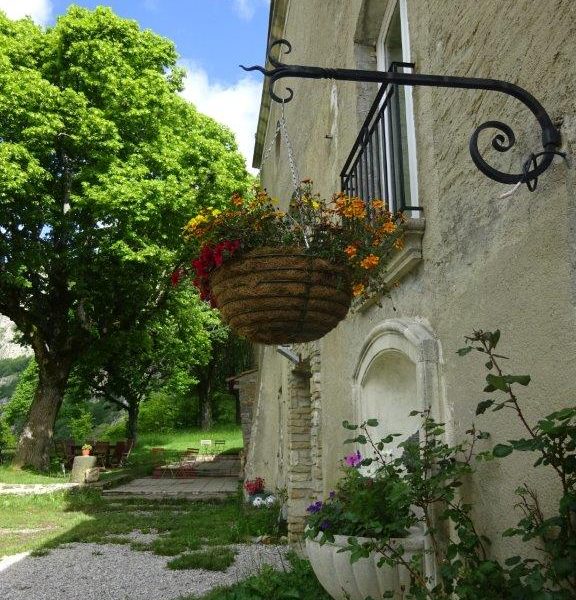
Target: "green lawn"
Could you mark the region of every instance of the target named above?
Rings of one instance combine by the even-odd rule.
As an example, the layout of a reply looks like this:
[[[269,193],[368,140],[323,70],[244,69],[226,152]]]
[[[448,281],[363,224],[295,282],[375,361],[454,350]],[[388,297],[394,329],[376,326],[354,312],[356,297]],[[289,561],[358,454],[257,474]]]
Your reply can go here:
[[[224,545],[248,540],[252,537],[275,532],[277,513],[272,510],[255,509],[244,504],[238,497],[224,502],[190,502],[183,500],[171,500],[153,501],[138,499],[106,501],[97,489],[80,489],[50,494],[27,496],[5,495],[0,497],[0,556],[31,550],[44,551],[61,544],[74,542],[117,543],[131,543],[127,535],[134,530],[147,532],[153,529],[161,534],[159,538],[149,544],[135,543],[135,549],[152,551],[160,555],[173,556],[197,550],[202,546]]]
[[[99,490],[85,488],[45,495],[25,496],[0,496],[0,557],[28,550],[38,556],[46,554],[59,545],[74,542],[129,544],[133,552],[144,551],[170,557],[166,568],[175,569],[202,568],[212,570],[224,570],[233,562],[235,551],[227,546],[234,543],[247,542],[259,535],[279,536],[277,521],[277,510],[255,509],[243,503],[239,495],[224,502],[192,502],[181,500],[103,499]],[[310,600],[330,600],[317,581],[307,561],[292,554],[289,558],[290,569],[279,573],[266,566],[259,573],[230,587],[215,590],[204,596],[205,600],[295,599]],[[135,529],[145,534],[154,531],[160,535],[151,541],[137,541],[129,536]],[[199,600],[194,596],[187,600]]]
[[[235,425],[215,426],[211,431],[204,431],[197,429],[163,433],[144,433],[139,436],[136,447],[131,454],[125,470],[137,476],[150,474],[154,465],[151,449],[160,447],[165,449],[164,455],[167,462],[178,459],[181,453],[190,447],[199,448],[201,439],[225,440],[224,452],[235,449],[240,450],[243,445],[242,435],[240,427]],[[60,470],[52,473],[39,473],[29,470],[11,469],[9,465],[0,465],[0,483],[20,483],[24,484],[45,483],[58,483],[65,482],[69,479]],[[101,480],[114,476],[108,473],[101,473]],[[109,473],[118,473],[118,469]]]
[[[38,484],[49,483],[62,483],[68,481],[68,475],[64,476],[62,472],[42,473],[37,473],[31,470],[12,469],[9,465],[0,465],[0,483],[18,484],[21,483]]]

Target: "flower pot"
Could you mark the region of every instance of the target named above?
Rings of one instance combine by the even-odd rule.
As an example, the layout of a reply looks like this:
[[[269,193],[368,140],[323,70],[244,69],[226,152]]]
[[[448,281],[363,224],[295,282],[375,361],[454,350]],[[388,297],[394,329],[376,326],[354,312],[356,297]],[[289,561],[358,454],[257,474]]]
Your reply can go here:
[[[320,338],[334,328],[347,314],[352,298],[349,274],[345,266],[335,265],[324,259],[306,255],[294,248],[261,248],[247,253],[240,258],[229,260],[213,272],[210,278],[210,287],[224,321],[238,334],[254,342],[265,344],[285,344],[311,341]]]
[[[401,566],[377,565],[382,555],[373,551],[368,558],[362,558],[354,563],[350,562],[350,552],[339,552],[340,549],[347,546],[348,536],[336,535],[333,543],[327,542],[322,545],[315,539],[306,539],[306,551],[312,567],[320,583],[334,600],[363,600],[367,597],[381,598],[385,592],[394,591],[393,600],[403,600],[410,584],[410,577],[406,568]],[[391,541],[396,546],[400,545],[404,550],[403,557],[408,563],[415,554],[423,554],[424,538],[420,530],[416,530],[407,537]],[[368,538],[357,538],[360,543],[369,542]]]

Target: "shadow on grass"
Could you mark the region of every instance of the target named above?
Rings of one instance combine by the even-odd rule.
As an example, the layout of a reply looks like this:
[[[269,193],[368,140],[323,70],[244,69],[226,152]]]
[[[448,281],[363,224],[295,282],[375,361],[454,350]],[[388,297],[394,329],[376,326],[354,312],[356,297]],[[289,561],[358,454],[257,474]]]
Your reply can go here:
[[[125,544],[135,552],[150,552],[160,556],[170,557],[166,566],[171,569],[184,569],[225,570],[234,562],[235,550],[225,546],[252,541],[254,537],[266,535],[277,536],[283,532],[278,529],[277,510],[258,509],[245,504],[239,491],[238,496],[222,501],[201,502],[179,499],[149,500],[138,498],[128,498],[120,500],[103,498],[99,490],[82,488],[44,496],[0,497],[0,527],[4,527],[10,520],[10,515],[19,523],[17,515],[25,515],[31,527],[50,522],[59,525],[58,533],[52,533],[45,539],[36,541],[32,554],[38,556],[47,554],[57,547],[73,543]],[[205,597],[211,600],[285,599],[328,600],[306,561],[292,555],[285,571],[277,571],[266,565],[258,565],[256,574],[230,587],[214,590]]]

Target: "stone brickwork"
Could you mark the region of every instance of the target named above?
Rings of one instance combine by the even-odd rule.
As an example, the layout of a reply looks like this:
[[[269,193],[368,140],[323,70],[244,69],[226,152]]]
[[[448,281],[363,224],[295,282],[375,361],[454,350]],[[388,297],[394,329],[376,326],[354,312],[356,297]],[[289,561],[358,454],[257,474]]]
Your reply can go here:
[[[241,423],[244,448],[244,455],[247,455],[249,447],[253,420],[253,409],[257,394],[258,369],[254,369],[243,373],[237,376],[236,379],[239,394],[241,415]]]
[[[294,543],[301,539],[304,531],[304,520],[306,513],[306,508],[310,503],[314,495],[313,488],[311,441],[311,418],[312,412],[310,386],[311,371],[306,367],[299,367],[291,371],[289,378],[289,405],[288,414],[287,437],[289,460],[287,481],[288,503],[287,514],[289,543]]]

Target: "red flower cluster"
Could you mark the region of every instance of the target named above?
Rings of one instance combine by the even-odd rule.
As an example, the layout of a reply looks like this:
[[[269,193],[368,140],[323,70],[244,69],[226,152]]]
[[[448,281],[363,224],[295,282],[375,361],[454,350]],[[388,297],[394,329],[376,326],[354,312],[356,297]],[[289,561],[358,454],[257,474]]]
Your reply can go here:
[[[253,480],[248,480],[244,483],[244,487],[246,491],[247,491],[249,495],[254,495],[260,493],[264,491],[264,483],[265,483],[264,479],[258,477]]]
[[[209,278],[211,273],[217,268],[222,265],[225,260],[233,256],[239,249],[241,245],[240,240],[225,240],[214,245],[207,244],[202,247],[198,258],[191,261],[195,272],[194,284],[200,291],[200,299],[209,301],[214,308],[216,305],[211,293]]]

